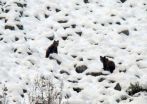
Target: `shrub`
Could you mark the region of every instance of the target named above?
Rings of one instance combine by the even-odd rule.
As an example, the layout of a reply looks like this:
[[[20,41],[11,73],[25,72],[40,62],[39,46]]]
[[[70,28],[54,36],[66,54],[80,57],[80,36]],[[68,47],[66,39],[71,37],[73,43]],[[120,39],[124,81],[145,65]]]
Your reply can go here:
[[[7,93],[8,89],[5,84],[4,84],[1,90],[2,90],[2,92],[0,96],[0,104],[8,104],[8,100]]]
[[[147,89],[145,89],[140,85],[139,84],[137,81],[135,84],[132,84],[132,82],[127,90],[128,94],[131,96],[132,96],[137,93],[140,92],[146,91],[147,93]]]
[[[58,89],[57,88],[50,79],[43,77],[38,78],[36,79],[34,84],[33,85],[33,89],[30,91],[29,96],[29,103],[32,104],[61,104],[62,100],[62,90],[63,84],[61,84],[60,90]]]

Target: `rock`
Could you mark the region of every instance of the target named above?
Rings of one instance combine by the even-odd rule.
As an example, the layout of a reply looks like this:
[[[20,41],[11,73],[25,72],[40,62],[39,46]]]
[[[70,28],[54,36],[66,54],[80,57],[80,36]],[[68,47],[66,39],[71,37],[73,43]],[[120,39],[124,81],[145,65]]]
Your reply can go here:
[[[127,96],[126,95],[122,95],[121,98],[121,100],[127,100]]]
[[[101,78],[97,81],[101,82],[105,80],[105,78]]]
[[[50,16],[46,14],[45,13],[44,17],[47,18]]]
[[[0,17],[0,21],[2,19],[7,19],[4,17]]]
[[[123,3],[127,0],[119,0]]]
[[[76,32],[76,35],[77,33],[80,37],[82,34],[81,30],[80,32]]]
[[[132,97],[130,100],[129,98],[129,102],[132,102],[133,101]]]
[[[87,66],[86,65],[82,65],[80,66],[76,66],[76,72],[79,73],[83,73],[87,68]]]
[[[129,30],[121,30],[123,31],[119,32],[119,34],[123,33],[124,34],[128,36],[129,36]]]
[[[74,55],[70,55],[74,58],[78,57],[75,55]]]
[[[126,69],[122,69],[124,70],[119,70],[120,74],[121,72],[126,73]]]
[[[136,77],[140,79],[140,76],[139,75],[135,75]]]
[[[6,13],[7,13],[11,10],[6,9],[5,12]]]
[[[121,25],[121,23],[120,22],[116,22],[117,25]]]
[[[121,49],[126,49],[126,47],[122,47]]]
[[[49,6],[46,7],[48,11],[50,8]]]
[[[91,58],[86,59],[90,61],[94,59]]]
[[[71,26],[72,28],[76,28],[76,24],[72,24]]]
[[[84,3],[89,3],[89,1],[88,0],[84,0]]]
[[[136,27],[135,29],[134,27],[134,31],[137,31]]]
[[[106,89],[111,88],[109,86],[105,86]]]
[[[83,61],[83,58],[79,58],[79,61]]]
[[[23,93],[27,93],[27,90],[25,89],[23,89]]]
[[[87,73],[86,74],[86,75],[90,75],[95,77],[98,76],[103,75],[107,75],[109,74],[104,74],[101,72],[89,72]]]
[[[69,14],[65,14],[65,16],[69,16]]]
[[[111,17],[117,16],[115,14],[111,14]]]
[[[77,87],[75,87],[72,89],[78,93],[82,91],[80,90],[82,90],[84,89]]]
[[[121,91],[121,87],[119,83],[118,82],[114,88],[116,90]]]
[[[19,95],[23,98],[24,98],[24,94]]]
[[[122,17],[121,19],[125,21],[126,21],[126,18]]]
[[[67,39],[67,36],[63,36],[62,39],[65,40]]]
[[[65,74],[70,75],[69,72],[65,71],[66,70],[62,70],[61,69],[60,74]]]
[[[20,39],[17,37],[15,37],[15,41],[18,41]]]
[[[59,20],[58,23],[67,23],[69,21],[65,20]]]
[[[27,52],[28,55],[32,55],[32,53],[31,52]]]
[[[23,15],[23,11],[18,12],[20,13],[19,17],[22,17]]]
[[[136,62],[142,61],[144,59],[137,59]]]
[[[16,6],[23,8],[24,5],[20,3],[16,2],[14,2],[18,5]]]
[[[115,81],[113,80],[109,80],[109,83],[115,83]]]
[[[61,64],[61,60],[60,62],[57,58],[56,61],[59,66]]]
[[[28,6],[26,5],[28,4],[23,4],[24,7]]]
[[[104,101],[105,100],[100,100],[100,103],[103,103]]]
[[[5,29],[14,30],[15,30],[15,27],[14,26],[6,25],[5,24]]]
[[[50,39],[48,40],[54,40],[54,35],[46,38]]]
[[[120,101],[120,99],[116,99],[116,102],[119,103]]]
[[[66,30],[67,28],[71,28],[68,26],[62,27]]]
[[[103,23],[100,25],[105,26],[105,24]]]
[[[108,23],[111,25],[114,23],[110,22]]]
[[[4,40],[2,39],[4,38],[0,38],[0,41]]]
[[[55,12],[60,12],[62,10],[58,9],[54,9],[57,11]]]
[[[74,83],[78,83],[78,81],[72,80],[68,80],[68,82]]]

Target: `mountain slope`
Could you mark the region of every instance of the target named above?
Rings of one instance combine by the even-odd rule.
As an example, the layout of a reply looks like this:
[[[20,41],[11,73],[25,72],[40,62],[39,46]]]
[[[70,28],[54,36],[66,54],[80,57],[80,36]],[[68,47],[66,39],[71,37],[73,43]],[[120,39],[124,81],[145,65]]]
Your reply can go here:
[[[23,101],[28,104],[21,95],[23,93],[23,89],[29,89],[33,86],[31,84],[39,75],[50,76],[57,87],[60,87],[60,83],[63,82],[63,95],[68,95],[69,99],[63,98],[64,100],[69,102],[69,104],[118,104],[116,103],[125,104],[147,104],[146,98],[147,99],[146,93],[142,93],[136,97],[129,96],[126,92],[131,83],[139,82],[142,86],[147,87],[147,83],[145,79],[147,78],[147,37],[147,1],[145,0],[136,1],[132,0],[128,0],[123,3],[118,0],[89,0],[89,3],[86,3],[82,0],[13,0],[1,0],[0,3],[0,50],[1,57],[0,60],[0,86],[2,90],[4,85],[8,88],[7,97],[9,99],[9,103],[15,103],[19,104]],[[103,70],[103,67],[100,61],[100,56],[106,56],[110,57],[109,59],[114,61],[116,65],[115,71],[111,74]],[[55,60],[45,58],[46,49],[52,44],[53,40],[59,40],[58,54],[53,54],[53,57],[61,62],[60,66]],[[82,65],[87,67],[80,73],[75,69]],[[121,91],[119,91],[114,89],[118,82],[121,87]],[[122,96],[126,96],[127,100],[120,100]],[[81,89],[81,91],[77,92],[77,88]],[[24,97],[28,97],[26,93]],[[1,89],[1,96],[3,92]]]

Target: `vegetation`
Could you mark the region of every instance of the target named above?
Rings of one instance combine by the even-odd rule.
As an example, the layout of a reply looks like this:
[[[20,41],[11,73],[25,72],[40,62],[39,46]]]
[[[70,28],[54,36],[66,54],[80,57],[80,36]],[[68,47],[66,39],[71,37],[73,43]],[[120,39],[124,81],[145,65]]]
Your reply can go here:
[[[34,87],[32,91],[30,91],[29,96],[29,103],[32,104],[61,104],[62,100],[62,89],[63,85],[62,83],[60,89],[57,89],[53,83],[52,84],[51,80],[44,77],[42,77],[40,78],[35,80]]]
[[[147,93],[147,89],[143,88],[137,81],[135,84],[132,84],[132,82],[127,90],[127,93],[131,96],[132,96],[137,93],[139,92],[143,92],[146,91]]]

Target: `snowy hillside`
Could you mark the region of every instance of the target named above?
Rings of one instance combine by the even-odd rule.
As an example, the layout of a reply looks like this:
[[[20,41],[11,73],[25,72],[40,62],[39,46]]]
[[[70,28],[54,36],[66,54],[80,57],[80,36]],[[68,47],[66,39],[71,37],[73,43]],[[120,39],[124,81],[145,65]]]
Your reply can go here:
[[[127,90],[132,82],[132,84],[137,83],[144,88],[147,88],[147,13],[147,0],[126,0],[124,3],[119,0],[89,0],[85,2],[87,0],[0,0],[0,56],[1,54],[0,63],[0,100],[2,104],[30,104],[29,99],[29,94],[33,92],[34,80],[41,76],[42,76],[52,81],[57,90],[62,92],[62,104],[147,104],[147,94],[145,91],[137,93],[133,95],[128,95]],[[106,56],[111,60],[115,62],[116,67],[113,73],[103,70],[103,65],[100,60],[100,56]],[[59,40],[58,54],[52,54],[53,59],[45,58],[45,54],[48,47],[52,44],[54,40]],[[39,104],[43,103],[35,103]]]

